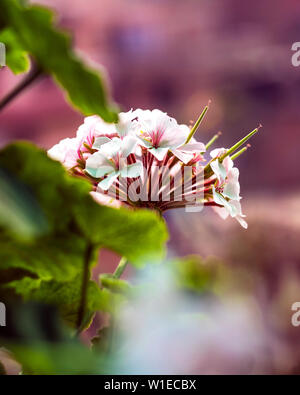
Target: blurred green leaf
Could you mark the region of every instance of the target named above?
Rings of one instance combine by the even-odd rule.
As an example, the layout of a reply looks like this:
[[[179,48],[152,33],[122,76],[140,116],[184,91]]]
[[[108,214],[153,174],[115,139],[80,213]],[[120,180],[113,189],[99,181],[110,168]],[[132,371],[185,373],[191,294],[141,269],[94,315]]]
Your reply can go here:
[[[29,143],[22,142],[10,145],[0,152],[0,166],[30,188],[35,198],[44,212],[49,224],[51,234],[37,240],[35,247],[29,251],[38,258],[48,255],[53,265],[63,266],[62,258],[70,251],[74,261],[72,266],[76,266],[77,260],[74,255],[80,255],[80,251],[84,250],[87,241],[96,246],[108,248],[129,259],[132,264],[139,265],[148,260],[161,259],[165,251],[165,243],[168,237],[165,223],[156,213],[145,210],[138,210],[116,209],[100,205],[93,200],[89,193],[91,186],[87,181],[68,175],[60,163],[49,158],[45,151],[39,149]],[[9,237],[2,237],[8,247],[1,252],[13,253],[13,246],[10,246]],[[26,254],[28,250],[22,245],[24,252],[18,252],[19,257],[24,255],[25,260],[31,259]],[[30,263],[31,268],[36,268],[40,263]],[[20,266],[28,270],[28,264]],[[50,262],[44,264],[49,270]],[[62,268],[56,270],[56,277],[59,270],[66,270]],[[60,251],[62,252],[61,260],[59,256]]]
[[[16,74],[24,73],[28,71],[30,67],[30,62],[29,57],[27,51],[23,47],[13,29],[9,28],[0,31],[0,42],[4,43],[6,48],[6,65]]]
[[[74,207],[78,225],[87,238],[94,244],[103,246],[116,252],[125,257],[135,266],[140,266],[148,262],[154,262],[161,259],[165,252],[165,246],[168,236],[166,225],[163,219],[159,217],[157,213],[142,209],[134,211],[123,208],[119,209],[115,209],[102,206],[96,204],[92,205],[88,203],[90,197],[84,197],[81,204]]]
[[[93,200],[89,193],[91,186],[87,181],[69,175],[59,162],[51,160],[44,151],[29,143],[20,142],[8,146],[0,152],[0,167],[28,189],[44,214],[50,228],[46,235],[41,235],[30,241],[15,238],[7,226],[0,227],[0,276],[5,279],[1,287],[2,291],[12,289],[26,300],[34,300],[59,306],[64,317],[70,323],[74,323],[80,297],[83,268],[87,244],[94,246],[89,268],[97,262],[98,247],[106,247],[128,258],[133,265],[140,265],[145,262],[162,258],[167,234],[165,223],[155,213],[112,208],[100,205]],[[113,283],[107,278],[107,288],[100,290],[95,283],[89,283],[88,312],[92,313],[98,310],[113,311],[121,300],[121,295],[114,294],[109,290],[125,291],[126,283]]]
[[[14,288],[17,294],[22,295],[25,302],[31,301],[57,307],[63,320],[71,327],[76,327],[81,296],[82,278],[79,274],[73,280],[68,282],[44,281],[32,279],[27,277],[19,281],[11,282],[8,286]],[[89,281],[87,293],[86,316],[86,326],[89,326],[90,320],[96,311],[110,312],[118,307],[125,299],[106,290],[101,290],[97,284],[93,281]]]
[[[72,45],[70,37],[64,32],[56,28],[54,21],[54,15],[52,11],[46,8],[35,5],[21,5],[17,0],[2,0],[0,20],[14,31],[14,35],[17,37],[23,48],[35,58],[37,62],[45,71],[50,73],[63,88],[67,92],[67,96],[71,103],[85,115],[91,115],[96,114],[102,117],[106,122],[113,122],[117,121],[117,115],[114,109],[112,109],[107,99],[107,93],[102,79],[99,72],[85,65],[75,54],[72,49]]]
[[[101,374],[101,370],[104,361],[101,361],[101,356],[94,353],[82,344],[74,342],[58,344],[48,343],[38,343],[38,342],[31,345],[21,344],[15,345],[11,345],[10,348],[17,360],[23,366],[23,374],[37,375],[41,374],[50,375],[80,375]]]
[[[170,265],[175,277],[175,282],[179,288],[192,291],[201,293],[205,291],[211,291],[214,283],[216,279],[219,261],[215,258],[210,258],[204,259],[199,256],[193,255],[195,256],[189,256],[184,258],[180,258],[172,261]]]
[[[48,233],[48,226],[44,214],[36,200],[29,189],[22,183],[8,172],[0,168],[0,224],[3,225],[10,230],[13,234],[25,239],[30,239],[42,234]]]
[[[122,279],[119,279],[115,278],[110,274],[102,274],[100,277],[101,283],[103,287],[111,291],[112,292],[128,296],[128,295],[132,294],[133,288],[128,282]]]
[[[77,338],[75,338],[68,328],[64,327],[55,309],[48,306],[36,303],[25,303],[21,305],[15,304],[8,306],[10,313],[8,319],[7,326],[0,331],[0,340],[2,345],[11,352],[13,357],[22,365],[22,374],[92,374],[101,373],[102,365],[100,358],[87,347],[82,344]]]
[[[53,234],[47,237],[40,238],[29,244],[25,242],[18,241],[5,234],[0,235],[0,270],[6,270],[14,268],[18,268],[27,271],[45,281],[49,281],[52,279],[59,281],[69,281],[74,278],[77,274],[82,269],[86,245],[86,241],[81,237],[75,234],[69,233],[62,233],[57,235]]]

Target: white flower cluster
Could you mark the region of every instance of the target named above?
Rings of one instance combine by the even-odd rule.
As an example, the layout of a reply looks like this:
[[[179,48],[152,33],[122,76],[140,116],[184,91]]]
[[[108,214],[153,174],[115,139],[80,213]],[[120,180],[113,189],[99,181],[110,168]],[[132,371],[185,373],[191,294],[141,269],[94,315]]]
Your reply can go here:
[[[74,174],[88,178],[94,186],[94,195],[99,202],[116,206],[125,205],[135,207],[146,207],[163,212],[170,209],[184,207],[191,204],[189,197],[195,196],[201,191],[201,198],[197,197],[196,202],[205,206],[212,206],[223,219],[229,216],[236,218],[245,229],[248,225],[243,218],[240,202],[239,170],[233,166],[233,160],[247,148],[244,148],[230,157],[257,129],[251,133],[229,150],[222,148],[210,151],[211,160],[207,163],[204,157],[206,150],[211,144],[204,145],[193,137],[195,130],[191,129],[186,125],[181,125],[173,118],[157,109],[152,111],[137,109],[137,110],[119,114],[119,121],[115,124],[107,124],[98,116],[87,117],[79,128],[75,138],[68,138],[63,140],[48,151],[50,157],[59,161]],[[182,185],[175,184],[174,179],[179,176],[180,181],[183,185],[187,181],[182,172],[188,168],[192,170],[189,179],[190,186],[184,191]],[[128,194],[128,189],[134,185],[136,191],[144,190],[144,198],[132,199]],[[171,183],[166,194],[166,178]],[[144,177],[151,175],[149,179]]]

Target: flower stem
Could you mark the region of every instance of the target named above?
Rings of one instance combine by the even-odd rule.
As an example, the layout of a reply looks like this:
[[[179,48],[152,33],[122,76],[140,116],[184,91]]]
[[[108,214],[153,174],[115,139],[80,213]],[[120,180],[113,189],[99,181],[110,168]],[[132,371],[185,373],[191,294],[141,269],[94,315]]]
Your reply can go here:
[[[124,257],[122,257],[114,273],[113,274],[113,278],[117,278],[116,279],[120,278],[127,266],[128,262],[126,258]]]
[[[77,334],[79,334],[81,330],[83,323],[86,310],[86,305],[87,293],[89,280],[90,270],[89,272],[90,263],[93,251],[93,246],[92,244],[88,244],[85,253],[84,260],[83,275],[82,279],[81,296],[79,308],[78,312],[77,325]]]
[[[0,111],[5,107],[15,98],[25,89],[33,82],[42,74],[42,69],[37,66],[34,65],[28,75],[10,92],[0,101]]]

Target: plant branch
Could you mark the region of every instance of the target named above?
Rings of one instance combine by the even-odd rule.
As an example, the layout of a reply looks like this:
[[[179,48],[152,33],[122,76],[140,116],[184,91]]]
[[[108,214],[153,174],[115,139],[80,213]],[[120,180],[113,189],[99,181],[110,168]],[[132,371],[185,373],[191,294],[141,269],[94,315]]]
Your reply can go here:
[[[21,82],[10,92],[0,101],[0,112],[5,107],[14,99],[24,90],[31,84],[40,76],[42,75],[42,69],[39,67],[35,65],[34,64],[31,70]]]
[[[93,246],[92,244],[88,244],[85,253],[84,260],[83,275],[82,279],[81,296],[79,308],[78,312],[77,327],[77,334],[79,334],[82,326],[86,310],[87,291],[88,291],[89,276],[90,272],[89,271],[90,263],[93,251]]]

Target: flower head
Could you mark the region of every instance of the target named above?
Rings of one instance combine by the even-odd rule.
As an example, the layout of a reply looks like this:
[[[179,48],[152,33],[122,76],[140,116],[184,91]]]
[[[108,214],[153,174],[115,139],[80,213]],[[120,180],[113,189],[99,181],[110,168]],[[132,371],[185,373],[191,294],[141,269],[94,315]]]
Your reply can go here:
[[[224,219],[230,216],[238,220],[243,227],[247,227],[241,208],[240,199],[239,171],[234,165],[234,160],[248,148],[246,147],[237,152],[238,148],[257,132],[257,128],[229,149],[219,148],[210,152],[211,160],[206,160],[205,156],[207,150],[220,134],[216,134],[206,145],[196,140],[194,135],[208,109],[207,105],[192,129],[183,125],[159,110],[137,110],[119,114],[119,123],[107,124],[97,116],[87,117],[79,128],[74,139],[65,139],[48,151],[51,157],[62,162],[74,175],[88,178],[93,185],[93,196],[97,201],[117,207],[124,205],[134,208],[142,207],[155,209],[161,213],[170,209],[179,208],[211,206]]]

